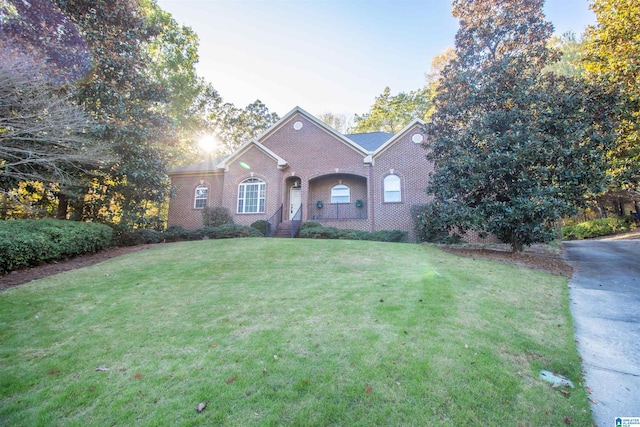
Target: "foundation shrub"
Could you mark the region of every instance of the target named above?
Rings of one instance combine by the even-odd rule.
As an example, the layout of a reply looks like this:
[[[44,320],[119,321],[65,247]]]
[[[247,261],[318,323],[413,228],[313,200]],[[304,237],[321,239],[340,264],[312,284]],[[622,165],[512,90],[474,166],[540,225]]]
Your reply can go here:
[[[260,231],[262,236],[265,236],[266,234],[267,227],[268,223],[266,220],[258,220],[251,224],[251,227],[256,229]]]
[[[110,246],[112,242],[113,232],[111,228],[102,224],[48,219],[28,220],[18,220],[0,221],[0,273],[4,273],[18,269],[69,258],[77,255],[96,252]]]
[[[374,232],[370,232],[348,229],[340,229],[332,227],[325,227],[318,223],[314,222],[307,222],[302,225],[299,232],[299,237],[303,238],[324,239],[362,240],[389,242],[401,242],[406,241],[407,234],[405,232],[396,230],[386,230]]]
[[[232,224],[233,220],[229,210],[227,208],[219,206],[212,207],[206,207],[202,209],[203,223],[204,227],[217,227],[226,224]]]

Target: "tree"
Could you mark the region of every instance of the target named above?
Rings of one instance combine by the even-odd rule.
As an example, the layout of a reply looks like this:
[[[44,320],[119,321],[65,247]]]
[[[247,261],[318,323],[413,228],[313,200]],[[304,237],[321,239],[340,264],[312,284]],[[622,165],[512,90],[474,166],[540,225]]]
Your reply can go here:
[[[275,113],[270,113],[268,108],[259,99],[241,109],[236,107],[230,103],[225,103],[214,108],[211,112],[208,118],[210,128],[221,139],[223,146],[219,148],[222,154],[228,154],[244,143],[257,137],[278,121],[280,117]]]
[[[640,184],[640,5],[637,0],[594,0],[591,7],[597,17],[597,25],[588,28],[584,37],[583,50],[585,58],[584,64],[587,76],[594,81],[617,89],[620,94],[615,110],[619,118],[616,143],[609,154],[610,164],[610,173],[617,187],[634,192],[638,197]]]
[[[353,119],[349,117],[345,114],[337,114],[329,112],[325,112],[318,116],[319,120],[341,133],[346,134],[350,132],[350,130],[353,126]]]
[[[561,58],[557,61],[548,64],[544,71],[551,72],[560,75],[576,77],[581,77],[584,72],[582,45],[582,40],[578,39],[574,32],[567,32],[559,36],[554,36],[550,39],[549,44],[550,49],[555,49],[561,53]]]
[[[391,95],[390,87],[386,87],[381,95],[377,97],[369,112],[361,116],[355,115],[355,127],[352,131],[357,133],[374,132],[386,132],[394,134],[398,132],[416,118],[425,119],[431,104],[427,89],[421,89],[407,93],[401,92],[397,95]]]
[[[553,27],[543,19],[542,0],[454,0],[452,14],[461,21],[455,41],[456,55],[446,67],[437,89],[436,110],[427,129],[426,148],[435,165],[428,191],[433,194],[442,227],[452,230],[489,232],[510,245],[514,251],[536,242],[548,241],[554,237],[554,221],[575,211],[584,202],[586,193],[601,191],[605,182],[603,151],[610,145],[612,124],[603,105],[611,101],[598,86],[591,87],[576,79],[542,72],[543,68],[556,59],[558,55],[547,47]]]
[[[46,76],[43,71],[29,56],[10,51],[7,47],[0,49],[0,192],[6,195],[20,182],[29,181],[66,186],[77,185],[79,176],[90,173],[103,161],[107,159],[105,147],[90,139],[88,133],[92,123],[91,117],[73,100],[73,96],[63,90]]]
[[[147,217],[150,209],[156,211],[167,200],[170,188],[166,173],[172,157],[172,147],[178,143],[171,114],[171,98],[179,95],[173,84],[164,85],[174,75],[183,72],[185,67],[164,66],[165,74],[160,73],[157,64],[173,62],[168,54],[159,60],[151,54],[153,45],[162,39],[163,31],[174,30],[170,23],[154,15],[153,3],[130,0],[118,0],[97,2],[85,0],[57,0],[57,4],[65,15],[76,25],[90,48],[93,65],[91,72],[78,84],[77,99],[95,118],[99,126],[95,130],[95,136],[108,142],[116,159],[101,170],[101,178],[88,182],[85,191],[86,196],[74,201],[85,217],[118,223],[128,227],[143,227],[160,221]],[[194,56],[184,55],[184,61],[193,66]],[[180,43],[167,43],[167,50],[184,45]]]

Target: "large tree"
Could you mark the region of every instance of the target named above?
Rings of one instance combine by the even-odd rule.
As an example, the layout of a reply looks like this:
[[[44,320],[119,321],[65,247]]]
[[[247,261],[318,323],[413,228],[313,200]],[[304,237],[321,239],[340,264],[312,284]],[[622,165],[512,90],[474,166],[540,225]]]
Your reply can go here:
[[[35,63],[30,56],[12,51],[5,47],[0,49],[0,192],[6,196],[19,182],[30,181],[66,186],[77,185],[79,176],[89,174],[99,166],[100,162],[106,160],[106,151],[103,145],[89,138],[89,131],[92,125],[91,117],[75,102],[73,95],[62,89],[47,76],[40,65]]]
[[[620,90],[615,112],[619,115],[616,144],[610,153],[610,173],[614,178],[617,187],[634,192],[639,196],[640,178],[640,3],[636,0],[593,0],[591,7],[597,17],[597,24],[588,28],[584,37],[583,50],[585,57],[584,64],[588,77],[595,81]]]
[[[556,59],[557,55],[547,47],[553,28],[543,17],[543,0],[454,0],[452,14],[460,20],[460,26],[455,39],[455,56],[445,68],[437,89],[436,110],[427,129],[428,156],[436,163],[429,190],[435,197],[434,210],[444,228],[492,233],[515,250],[521,250],[526,245],[551,239],[554,235],[554,220],[573,212],[582,204],[587,193],[601,191],[604,181],[604,161],[602,153],[608,146],[610,126],[603,103],[608,99],[597,87],[588,87],[579,80],[542,72],[543,68]]]
[[[355,119],[355,126],[353,130],[354,133],[374,132],[386,132],[394,134],[401,130],[415,118],[425,119],[431,106],[431,101],[429,96],[429,92],[426,88],[420,89],[406,93],[402,91],[396,95],[392,95],[389,87],[386,87],[381,95],[377,97],[369,112],[361,116],[356,114]]]

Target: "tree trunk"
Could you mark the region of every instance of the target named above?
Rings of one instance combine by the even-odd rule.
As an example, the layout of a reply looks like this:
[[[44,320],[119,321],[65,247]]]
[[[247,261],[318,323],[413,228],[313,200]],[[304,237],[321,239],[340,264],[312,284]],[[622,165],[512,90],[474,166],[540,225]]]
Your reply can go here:
[[[67,219],[67,215],[69,206],[69,202],[68,198],[65,194],[61,193],[58,193],[57,196],[58,200],[58,204],[56,214],[56,218],[64,220]]]

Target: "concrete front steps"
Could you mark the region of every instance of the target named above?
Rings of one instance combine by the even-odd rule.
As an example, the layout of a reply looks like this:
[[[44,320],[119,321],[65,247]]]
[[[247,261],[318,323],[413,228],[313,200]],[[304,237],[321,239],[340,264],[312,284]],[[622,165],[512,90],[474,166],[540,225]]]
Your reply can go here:
[[[271,237],[282,238],[291,238],[291,221],[282,221],[278,226],[273,236]]]

